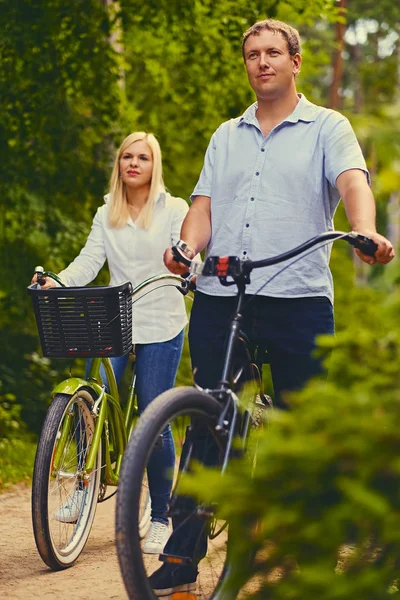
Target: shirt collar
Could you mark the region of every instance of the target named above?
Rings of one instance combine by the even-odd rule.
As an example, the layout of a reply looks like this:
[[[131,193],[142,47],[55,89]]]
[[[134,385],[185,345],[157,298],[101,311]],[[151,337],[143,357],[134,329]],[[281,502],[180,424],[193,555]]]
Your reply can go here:
[[[298,94],[299,98],[299,101],[291,114],[281,122],[288,122],[295,123],[299,121],[308,122],[313,122],[316,118],[318,107],[307,100],[303,94]],[[245,110],[245,111],[238,119],[237,125],[243,123],[250,124],[259,127],[259,124],[256,116],[256,112],[259,104],[255,102]]]

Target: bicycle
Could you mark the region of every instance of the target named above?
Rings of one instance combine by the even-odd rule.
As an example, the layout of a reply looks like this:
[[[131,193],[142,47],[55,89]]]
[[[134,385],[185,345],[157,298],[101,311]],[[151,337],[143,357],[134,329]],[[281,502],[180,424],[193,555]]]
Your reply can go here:
[[[205,600],[234,600],[240,592],[232,580],[234,567],[229,558],[230,539],[233,535],[216,505],[207,505],[188,495],[188,489],[185,485],[185,474],[195,471],[196,463],[214,467],[224,473],[233,457],[244,454],[253,427],[257,425],[257,409],[261,403],[265,409],[268,405],[262,390],[261,371],[264,353],[254,354],[240,328],[246,287],[253,269],[277,264],[302,255],[315,246],[341,238],[373,257],[377,247],[373,241],[355,232],[346,233],[333,231],[324,233],[283,254],[262,260],[241,260],[235,256],[225,257],[209,256],[201,267],[187,259],[177,248],[173,248],[174,256],[187,266],[189,271],[218,277],[222,285],[237,285],[236,310],[231,319],[221,378],[215,390],[185,387],[169,390],[155,399],[142,415],[129,443],[122,466],[116,514],[116,537],[119,563],[127,592],[130,600],[156,600],[147,576],[161,565],[142,553],[139,523],[143,502],[137,482],[146,477],[146,466],[155,445],[160,443],[160,435],[167,427],[171,427],[179,449],[173,476],[174,482],[170,498],[168,516],[172,519],[175,531],[189,521],[198,531],[196,545],[182,551],[185,555],[171,553],[167,545],[159,558],[163,562],[182,565],[198,565],[197,595],[191,594],[195,586],[191,584],[185,595],[174,594],[170,597]],[[250,377],[255,381],[255,394],[242,405],[237,395],[240,381]],[[208,551],[205,555],[204,532],[208,534]],[[250,470],[255,466],[255,454],[249,460]]]
[[[73,287],[66,288],[54,273],[44,272],[42,267],[36,267],[38,283],[27,287],[32,299],[43,355],[56,358],[92,358],[86,379],[72,376],[58,384],[52,392],[52,401],[48,409],[38,443],[33,473],[32,496],[32,520],[36,546],[43,561],[53,570],[61,570],[71,566],[81,554],[89,535],[95,514],[97,502],[108,500],[113,494],[106,496],[107,486],[118,486],[123,455],[129,438],[139,416],[135,387],[135,365],[134,354],[131,380],[124,410],[109,357],[124,355],[132,351],[132,303],[165,285],[175,285],[185,296],[192,287],[190,280],[170,274],[163,274],[149,278],[134,288],[127,282],[117,286]],[[150,497],[148,492],[140,518],[140,535],[145,536],[150,525]],[[44,277],[52,277],[61,287],[44,290],[39,286],[45,282]],[[100,371],[102,365],[107,376],[107,386],[103,383]]]

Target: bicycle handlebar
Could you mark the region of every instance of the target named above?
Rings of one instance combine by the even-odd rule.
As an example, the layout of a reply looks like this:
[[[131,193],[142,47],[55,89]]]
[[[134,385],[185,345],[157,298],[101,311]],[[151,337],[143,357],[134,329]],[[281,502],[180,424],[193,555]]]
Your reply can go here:
[[[131,296],[135,295],[143,289],[148,286],[155,283],[163,282],[167,285],[174,285],[182,295],[186,296],[190,291],[194,291],[196,287],[194,275],[189,273],[183,276],[175,275],[171,273],[165,273],[160,275],[154,276],[142,282],[132,289]],[[34,272],[37,276],[36,285],[40,287],[46,283],[46,276],[57,282],[62,287],[67,287],[56,274],[50,271],[45,271],[42,266],[36,266]]]
[[[374,256],[378,247],[372,239],[353,231],[348,233],[337,231],[332,231],[330,232],[325,232],[309,240],[289,251],[272,258],[258,261],[250,261],[252,264],[252,268],[256,268],[274,265],[299,255],[317,244],[330,241],[334,241],[338,239],[343,239],[353,246],[369,256]]]
[[[242,260],[236,256],[209,256],[204,263],[189,260],[176,246],[171,247],[174,256],[174,260],[181,262],[188,267],[189,272],[206,276],[218,276],[222,283],[229,276],[236,278],[242,276],[248,276],[253,269],[277,264],[299,255],[316,245],[320,243],[343,239],[366,255],[370,256],[374,256],[378,246],[374,241],[367,237],[356,232],[348,232],[332,231],[323,233],[284,253],[270,258],[254,261],[248,259]]]

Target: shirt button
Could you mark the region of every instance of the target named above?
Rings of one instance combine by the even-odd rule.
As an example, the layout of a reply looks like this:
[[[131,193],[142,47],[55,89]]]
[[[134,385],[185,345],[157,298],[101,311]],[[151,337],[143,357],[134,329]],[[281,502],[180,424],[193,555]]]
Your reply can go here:
[[[250,200],[253,201],[254,201],[254,197],[251,197]]]
[[[243,251],[243,255],[246,255],[247,253],[247,251]]]
[[[248,222],[246,225],[246,229],[247,228],[250,226]]]
[[[259,176],[259,172],[256,172],[255,175],[258,176]]]
[[[265,152],[265,148],[261,148],[261,152]]]

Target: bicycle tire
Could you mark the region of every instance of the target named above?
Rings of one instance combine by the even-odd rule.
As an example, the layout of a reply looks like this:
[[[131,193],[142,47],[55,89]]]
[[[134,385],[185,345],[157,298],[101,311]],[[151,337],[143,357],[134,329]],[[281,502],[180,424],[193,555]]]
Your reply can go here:
[[[95,514],[99,490],[101,465],[101,445],[100,443],[93,472],[88,476],[84,473],[83,462],[91,446],[95,424],[91,409],[95,399],[89,391],[81,390],[74,395],[56,394],[48,410],[43,426],[36,453],[33,476],[32,493],[32,521],[36,545],[42,559],[52,570],[59,571],[72,566],[82,551],[89,535]],[[83,493],[78,496],[81,501],[76,522],[66,522],[57,518],[57,514],[80,485]],[[57,445],[64,434],[61,456],[57,456]]]
[[[162,431],[164,431],[166,424],[173,423],[175,417],[194,415],[214,428],[222,409],[221,404],[210,395],[192,388],[177,388],[164,393],[154,400],[142,415],[133,433],[124,456],[117,499],[116,514],[116,539],[118,559],[129,600],[154,600],[155,596],[149,584],[138,528],[138,516],[140,509],[140,483],[146,470],[147,461]],[[221,587],[220,576],[225,570],[226,551],[222,561],[220,571],[211,584],[207,582],[207,591],[196,596],[200,600],[211,600],[218,597],[213,594]],[[198,564],[201,578],[201,564],[208,559],[204,559]],[[155,566],[161,566],[160,562]],[[223,544],[227,546],[227,541]]]

